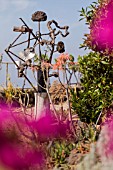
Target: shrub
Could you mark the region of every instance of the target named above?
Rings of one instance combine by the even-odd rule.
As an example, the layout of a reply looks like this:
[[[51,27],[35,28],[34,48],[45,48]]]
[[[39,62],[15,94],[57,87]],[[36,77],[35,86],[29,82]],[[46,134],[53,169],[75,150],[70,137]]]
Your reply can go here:
[[[79,93],[79,97],[75,94],[77,93],[72,92],[72,109],[77,112],[77,113],[81,120],[82,121],[89,123],[93,122],[96,123],[98,117],[101,111],[108,108],[112,102],[113,98],[113,62],[112,57],[105,56],[99,53],[93,52],[91,52],[87,55],[82,56],[84,57],[79,56],[78,59],[80,72],[82,73],[81,84],[82,87],[83,85],[83,91],[82,89]]]

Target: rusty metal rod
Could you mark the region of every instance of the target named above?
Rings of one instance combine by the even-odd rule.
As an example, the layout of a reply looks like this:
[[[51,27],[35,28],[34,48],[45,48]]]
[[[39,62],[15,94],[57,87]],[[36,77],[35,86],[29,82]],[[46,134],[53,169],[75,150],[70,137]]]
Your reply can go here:
[[[11,43],[13,44],[10,44],[10,47],[12,47],[12,46],[20,37],[23,33],[20,33],[16,39]]]
[[[19,66],[18,65],[12,57],[7,50],[7,48],[5,51],[10,58],[17,67],[19,70]],[[26,75],[23,73],[23,75],[32,87],[35,91],[36,93],[37,91],[37,90],[33,85]]]
[[[27,24],[25,22],[22,18],[19,18],[24,24],[28,29],[29,31],[33,36],[33,37],[37,39],[36,35],[32,32],[34,31],[31,31]]]
[[[12,48],[22,44],[27,43],[29,40],[25,40],[27,41],[24,41],[20,43],[14,45],[9,48]],[[31,38],[30,40],[34,40],[36,38]]]
[[[12,52],[11,51],[7,51],[16,57],[24,62],[26,61],[24,60]]]
[[[8,65],[10,64],[6,63],[6,87],[8,87],[8,69],[9,71],[8,67],[9,69]]]
[[[30,46],[30,32],[28,35],[28,44],[27,48],[31,47]]]
[[[41,53],[41,49],[40,42],[41,38],[40,27],[40,22],[38,22],[38,26],[39,38],[39,60],[43,59],[42,58]]]

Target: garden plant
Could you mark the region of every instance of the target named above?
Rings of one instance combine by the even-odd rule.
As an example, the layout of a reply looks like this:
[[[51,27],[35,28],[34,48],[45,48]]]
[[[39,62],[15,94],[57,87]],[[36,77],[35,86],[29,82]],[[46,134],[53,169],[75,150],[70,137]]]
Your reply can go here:
[[[78,61],[75,62],[74,56],[65,52],[63,42],[58,42],[57,46],[57,50],[60,53],[52,63],[52,59],[54,50],[53,42],[50,57],[46,54],[35,55],[34,66],[30,63],[26,63],[33,73],[37,72],[37,69],[40,70],[43,76],[44,87],[38,82],[41,87],[47,92],[48,98],[52,108],[48,108],[48,114],[41,114],[45,115],[39,119],[34,119],[34,114],[32,109],[34,105],[30,105],[30,97],[27,91],[14,88],[9,78],[8,86],[4,91],[6,100],[0,102],[0,169],[3,170],[59,170],[63,169],[66,170],[108,170],[106,169],[113,170],[113,165],[112,161],[113,155],[112,133],[113,125],[113,118],[112,114],[113,110],[113,41],[112,33],[113,23],[112,18],[113,4],[112,0],[98,0],[85,9],[83,7],[80,13],[80,20],[84,19],[89,28],[89,34],[85,34],[84,42],[80,46],[80,48],[88,49],[88,53],[82,56],[78,56]],[[49,81],[54,74],[55,78],[59,81],[55,84],[62,86],[60,93],[65,94],[65,98],[61,97],[60,102],[62,102],[61,107],[63,106],[64,98],[67,103],[68,109],[61,112],[55,108],[56,94],[52,97],[50,87]],[[72,78],[76,83],[76,88],[71,87]],[[40,62],[40,69],[36,64],[36,62]],[[64,82],[61,77],[61,72],[64,77]],[[55,88],[56,93],[59,93],[56,87]],[[53,35],[50,30],[51,39]],[[77,78],[77,73],[82,76],[78,77]],[[44,44],[49,42],[40,42]],[[54,71],[51,74],[50,70]],[[57,23],[53,21],[58,27]],[[49,27],[51,24],[49,21]]]

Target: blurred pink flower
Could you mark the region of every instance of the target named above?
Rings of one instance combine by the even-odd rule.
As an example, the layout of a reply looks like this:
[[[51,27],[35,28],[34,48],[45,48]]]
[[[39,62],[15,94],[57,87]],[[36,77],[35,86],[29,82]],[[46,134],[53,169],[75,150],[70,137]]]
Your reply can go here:
[[[26,170],[30,167],[32,167],[36,165],[42,165],[44,163],[43,158],[42,152],[41,151],[39,152],[40,151],[31,150],[26,148],[26,149],[20,145],[16,144],[15,145],[10,143],[9,145],[8,141],[6,145],[6,143],[1,147],[0,148],[0,159],[3,164],[7,167],[12,168],[14,170]]]
[[[35,147],[26,143],[26,140],[21,140],[24,139],[20,137],[22,137],[21,131],[19,131],[18,127],[15,121],[17,121],[21,128],[26,133],[30,133],[30,128],[38,136],[37,140],[40,141],[42,140],[47,141],[51,138],[52,139],[61,137],[64,138],[66,137],[67,130],[69,130],[69,124],[65,122],[59,123],[57,122],[55,117],[54,117],[49,114],[44,117],[39,119],[40,120],[34,120],[28,119],[27,122],[24,120],[24,116],[18,113],[12,112],[10,110],[6,105],[3,106],[1,106],[0,111],[0,161],[7,169],[18,170],[27,170],[30,168],[28,167],[40,166],[40,167],[45,164],[44,157],[45,156],[44,151],[40,149],[38,145]],[[17,128],[14,134],[13,132],[15,126]],[[31,143],[35,142],[36,145],[36,141],[31,141],[33,142]]]
[[[14,134],[13,130],[16,125],[15,119],[18,119],[18,122],[21,126],[22,130],[28,126],[24,119],[20,116],[17,116],[16,113],[13,112],[14,116],[12,116],[12,114],[10,110],[7,106],[8,105],[4,105],[0,107],[0,161],[7,169],[11,168],[13,170],[28,170],[28,168],[36,165],[40,165],[44,164],[44,158],[43,151],[36,149],[32,147],[28,147],[26,143],[22,142],[20,142],[21,140],[21,133],[19,134]],[[14,132],[17,133],[18,133],[18,131]],[[11,127],[12,125],[12,129]]]
[[[40,138],[46,138],[44,139],[51,138],[64,137],[64,138],[66,137],[67,129],[69,130],[69,126],[68,123],[64,122],[66,123],[57,123],[59,122],[55,119],[56,118],[49,115],[47,115],[42,118],[38,120],[32,121],[30,122],[29,126],[31,126],[38,134]]]
[[[95,13],[95,16],[90,26],[90,31],[91,29],[90,33],[92,44],[93,46],[97,46],[95,47],[100,51],[107,51],[105,50],[112,51],[113,49],[113,1],[111,0],[108,2],[110,3],[106,3],[98,7],[98,9]]]

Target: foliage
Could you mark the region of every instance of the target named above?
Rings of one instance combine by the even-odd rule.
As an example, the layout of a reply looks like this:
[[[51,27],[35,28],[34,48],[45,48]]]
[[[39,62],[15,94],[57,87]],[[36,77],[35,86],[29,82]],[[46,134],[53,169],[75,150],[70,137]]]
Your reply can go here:
[[[10,80],[9,79],[7,87],[5,90],[4,88],[5,96],[7,103],[13,103],[14,99],[15,100],[18,93],[18,90],[15,88],[14,87]]]
[[[91,23],[97,8],[98,7],[98,3],[96,2],[92,2],[94,3],[90,4],[90,6],[86,7],[86,9],[82,7],[83,8],[79,11],[80,13],[80,17],[81,17],[79,21],[84,20],[85,20],[85,24],[90,26]],[[82,44],[80,44],[80,48],[84,48],[87,49],[88,48],[87,43],[87,35],[89,34],[84,34],[84,36],[83,40],[84,40]]]
[[[96,129],[94,124],[90,123],[90,124],[83,123],[85,122],[78,121],[78,123],[76,127],[77,136],[78,140],[78,143],[82,141],[87,141],[89,143],[93,142],[94,140],[98,138],[99,130]],[[97,131],[96,136],[95,135],[95,131]]]
[[[101,55],[103,54],[92,52],[91,52],[87,55],[82,56],[84,57],[79,56],[78,59],[80,72],[82,73],[81,86],[83,86],[83,91],[82,89],[79,93],[79,98],[73,91],[72,94],[72,107],[77,113],[81,120],[82,121],[89,123],[94,122],[96,123],[96,121],[100,113],[104,108],[108,108],[112,102],[113,98],[113,62],[112,58],[105,56]]]
[[[94,13],[95,12],[98,5],[98,3],[96,2],[91,3],[93,4],[89,4],[91,5],[85,8],[87,9],[84,9],[83,6],[80,12],[79,10],[80,14],[81,17],[79,21],[83,20],[84,18],[86,20],[86,24],[88,24],[89,25],[92,20]]]
[[[9,79],[8,83],[7,88],[4,88],[4,95],[5,101],[8,105],[9,104],[16,106],[21,106],[19,105],[26,107],[30,107],[34,105],[34,90],[32,89],[25,89],[15,88],[11,81]]]
[[[20,169],[26,169],[33,168],[32,165],[38,170],[37,164],[45,165],[45,158],[47,155],[50,159],[50,164],[56,165],[66,164],[72,150],[74,151],[73,155],[76,160],[78,155],[84,156],[89,151],[89,147],[90,143],[94,140],[95,132],[95,122],[96,124],[100,113],[106,109],[108,109],[112,102],[113,98],[113,60],[112,56],[105,55],[102,53],[94,52],[90,52],[89,54],[82,56],[84,57],[78,56],[78,62],[74,62],[74,56],[63,53],[55,60],[55,64],[51,64],[48,60],[48,56],[44,55],[41,55],[43,61],[41,63],[42,71],[47,71],[51,68],[58,71],[61,70],[65,72],[66,86],[63,85],[59,77],[60,84],[63,88],[63,92],[67,90],[65,95],[67,95],[69,105],[69,110],[71,117],[71,109],[69,92],[69,84],[72,77],[76,72],[76,71],[80,71],[82,75],[81,82],[82,87],[77,95],[72,89],[71,91],[72,95],[72,108],[79,116],[80,120],[73,120],[73,118],[69,119],[72,123],[72,127],[68,130],[68,125],[63,121],[63,125],[58,122],[52,120],[48,116],[37,121],[27,119],[27,117],[21,119],[20,114],[18,114],[18,118],[15,113],[12,117],[14,120],[9,119],[13,126],[13,121],[16,120],[14,124],[18,130],[18,135],[15,140],[7,138],[4,133],[1,137],[1,141],[6,141],[1,143],[0,147],[4,154],[0,154],[1,158],[3,157],[3,164],[6,165],[11,162],[5,158],[7,158],[7,154],[11,155],[10,159],[12,164],[11,167],[15,170],[15,163],[17,168],[20,164],[21,165]],[[102,163],[103,159],[100,163],[99,155],[101,159],[102,158],[101,154],[103,154],[105,158],[107,152],[107,156],[111,156],[113,148],[112,141],[112,125],[109,133],[109,125],[107,128],[107,135],[102,133],[99,139],[98,145],[93,144],[89,153],[85,157],[77,166],[75,164],[74,168],[78,170],[100,170],[104,168],[106,170],[106,166],[103,167]],[[101,0],[99,0],[98,3],[94,2],[86,9],[82,8],[80,16],[84,17],[79,20],[86,19],[86,22],[90,27],[91,30],[91,25],[94,21],[94,17],[97,16],[97,11],[103,4]],[[16,90],[9,81],[8,86],[5,90],[5,94],[8,102],[12,103],[15,98],[20,95],[27,94],[27,92],[21,92]],[[92,39],[87,39],[81,47],[85,47],[87,48]],[[7,115],[5,116],[5,110],[0,118],[2,124],[6,119]],[[12,155],[10,150],[7,146],[8,143],[11,143]],[[18,151],[22,153],[22,157],[15,155]],[[36,54],[34,62],[40,62]],[[113,166],[107,164],[110,170]],[[73,125],[76,133],[73,134]],[[99,148],[97,154],[97,145],[101,147]],[[16,141],[15,148],[12,144]],[[70,136],[67,135],[67,130],[70,134]],[[105,4],[108,0],[104,0]],[[94,49],[92,45],[90,49]],[[68,166],[64,166],[66,170]],[[16,135],[12,133],[11,136]],[[111,138],[109,141],[109,134]],[[9,152],[6,153],[7,148]],[[106,52],[108,50],[105,48]],[[62,90],[60,87],[60,92]],[[71,166],[69,165],[69,170]]]
[[[49,153],[52,158],[52,162],[53,160],[54,164],[60,165],[58,164],[65,164],[67,162],[66,159],[69,155],[71,151],[75,146],[75,144],[73,142],[65,140],[55,140],[52,145],[52,146],[49,151]]]
[[[2,65],[3,55],[3,54],[0,54],[0,70],[2,68],[1,63]]]
[[[49,57],[45,54],[41,54],[41,57],[42,61],[48,61],[49,59]],[[39,61],[39,57],[36,53],[34,57],[34,62],[39,63],[37,62],[41,62]]]
[[[90,148],[90,150],[88,145],[88,152],[85,152],[84,156],[83,154],[80,160],[77,164],[73,164],[73,165],[68,164],[67,170],[91,170],[89,169],[96,170],[112,170],[113,168],[113,161],[112,163],[113,155],[113,146],[112,142],[113,138],[112,132],[113,124],[113,117],[109,117],[108,120],[107,119],[105,123],[102,127],[102,130],[100,134],[99,139],[97,142],[91,144]],[[83,145],[84,146],[81,142],[80,145],[78,142],[75,147],[76,150],[73,152],[76,153],[72,156],[75,156],[75,159],[77,159],[77,154],[76,156],[77,152],[78,154],[82,152],[81,149],[83,149]],[[60,168],[58,168],[54,170],[60,170]],[[61,164],[62,169],[66,169],[62,166]],[[85,147],[87,146],[86,144]]]

